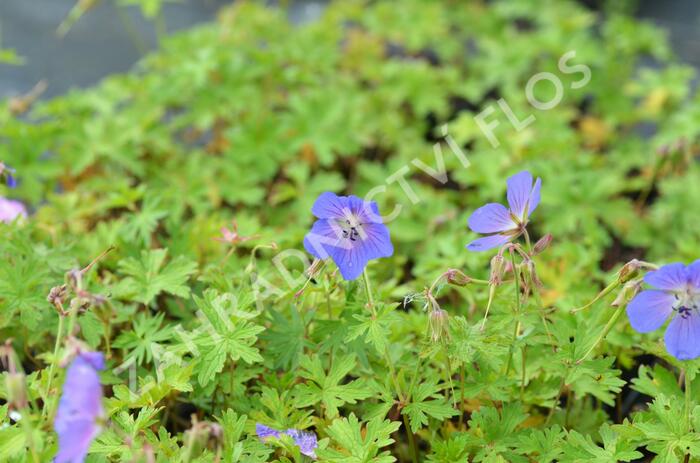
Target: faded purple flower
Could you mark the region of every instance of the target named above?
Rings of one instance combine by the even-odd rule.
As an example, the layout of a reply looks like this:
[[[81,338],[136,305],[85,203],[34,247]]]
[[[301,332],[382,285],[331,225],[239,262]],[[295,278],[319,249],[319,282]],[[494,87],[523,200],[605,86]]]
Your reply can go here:
[[[296,444],[300,449],[301,453],[312,458],[316,458],[315,450],[318,446],[316,434],[312,432],[308,432],[302,431],[295,429],[288,429],[285,434],[289,435],[294,440]]]
[[[15,220],[19,216],[23,217],[27,217],[26,207],[20,202],[15,200],[11,200],[6,198],[0,197],[0,221],[3,222],[9,223]]]
[[[499,203],[489,203],[474,211],[468,220],[468,226],[474,233],[489,234],[470,243],[466,247],[471,251],[483,251],[497,247],[515,239],[525,232],[530,214],[536,209],[540,201],[541,178],[537,178],[533,186],[533,178],[529,171],[523,171],[508,178],[507,183],[507,197],[509,208]]]
[[[104,355],[99,352],[81,352],[72,362],[66,374],[63,390],[54,424],[54,428],[58,436],[58,442],[59,450],[55,458],[54,463],[74,463],[83,462],[93,439],[101,432],[100,420],[104,417],[104,411],[102,403],[102,389],[98,372],[104,369]]]
[[[304,431],[292,428],[283,431],[279,431],[257,422],[256,427],[256,433],[260,439],[264,441],[270,438],[279,438],[283,435],[287,435],[293,439],[295,443],[299,448],[301,453],[312,458],[316,458],[315,450],[318,445],[316,433]]]
[[[258,437],[262,440],[264,440],[271,437],[278,438],[280,437],[280,432],[270,427],[264,425],[260,423],[256,423],[256,433]]]
[[[665,332],[665,342],[667,351],[678,360],[689,360],[700,356],[700,260],[697,260],[687,267],[681,263],[673,263],[662,267],[658,270],[646,274],[643,281],[657,289],[643,291],[633,298],[628,305],[626,310],[631,326],[637,331],[643,333],[653,331],[661,327],[671,315],[672,319]]]
[[[360,276],[369,261],[376,258],[392,256],[393,249],[388,228],[384,225],[375,202],[367,202],[356,196],[338,196],[331,192],[325,192],[318,197],[312,208],[312,212],[318,219],[304,239],[304,246],[307,251],[319,259],[331,258],[336,264],[345,280],[353,280]]]

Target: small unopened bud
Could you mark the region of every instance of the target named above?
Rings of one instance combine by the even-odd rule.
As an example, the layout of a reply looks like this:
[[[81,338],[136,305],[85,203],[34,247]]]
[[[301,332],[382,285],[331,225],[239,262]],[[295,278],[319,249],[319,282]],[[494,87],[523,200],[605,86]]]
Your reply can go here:
[[[16,372],[12,373],[8,373],[5,379],[7,396],[7,400],[11,407],[16,410],[22,410],[28,406],[26,379],[26,375],[22,372]]]
[[[73,269],[66,273],[65,278],[66,282],[72,287],[75,292],[82,290],[83,272],[79,269]]]
[[[551,234],[547,233],[535,243],[533,250],[533,255],[537,255],[541,253],[548,248],[554,238]]]
[[[627,304],[638,294],[641,289],[642,285],[642,279],[638,279],[627,282],[611,304],[614,307],[619,307]]]
[[[52,287],[47,297],[47,301],[56,307],[60,307],[66,299],[67,291],[67,287],[64,283],[63,285]]]
[[[489,280],[489,284],[495,286],[500,285],[503,279],[505,268],[505,261],[503,255],[499,253],[491,259],[491,270]]]
[[[622,267],[618,274],[618,281],[621,283],[625,283],[638,276],[639,271],[642,267],[642,263],[637,259],[633,259]]]
[[[432,342],[436,343],[442,340],[449,338],[449,317],[447,312],[438,308],[431,311],[429,315],[429,325]]]
[[[537,274],[535,262],[532,260],[528,259],[523,267],[526,272],[527,270],[527,275],[530,280],[535,287],[541,288],[543,285]]]
[[[224,433],[222,426],[217,423],[208,423],[208,429],[210,438],[211,438],[217,441],[221,441],[223,439]]]
[[[447,282],[450,284],[463,287],[470,283],[473,279],[459,270],[455,269],[449,269],[446,273]]]
[[[7,401],[14,410],[22,410],[28,406],[27,397],[26,377],[18,358],[12,346],[10,338],[0,348],[0,364],[6,368],[7,372],[5,379],[5,384],[7,395]]]

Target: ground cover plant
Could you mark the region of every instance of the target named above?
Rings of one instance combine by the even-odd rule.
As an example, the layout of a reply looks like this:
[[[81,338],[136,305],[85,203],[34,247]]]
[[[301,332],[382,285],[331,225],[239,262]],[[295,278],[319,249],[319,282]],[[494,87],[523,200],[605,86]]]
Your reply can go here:
[[[699,175],[697,148],[700,115],[693,70],[674,59],[662,31],[631,17],[629,5],[617,2],[597,13],[575,2],[408,0],[332,2],[317,21],[292,26],[281,9],[241,1],[221,11],[217,21],[167,38],[130,73],[107,78],[98,86],[37,103],[19,97],[0,104],[0,319],[2,374],[0,385],[0,461],[287,462],[535,462],[700,461],[700,352]]]

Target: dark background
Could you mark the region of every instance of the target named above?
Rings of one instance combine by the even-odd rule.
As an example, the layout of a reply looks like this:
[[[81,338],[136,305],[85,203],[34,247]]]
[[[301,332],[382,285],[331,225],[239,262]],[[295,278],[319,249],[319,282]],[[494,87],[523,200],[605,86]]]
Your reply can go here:
[[[58,38],[55,31],[77,0],[0,0],[0,47],[12,48],[27,61],[21,66],[0,64],[0,98],[26,93],[42,78],[49,84],[44,97],[59,95],[72,88],[91,86],[107,75],[127,71],[147,51],[158,46],[154,25],[143,18],[137,7],[129,7],[119,12],[113,0],[103,0],[77,22],[64,38]],[[700,1],[695,0],[639,1],[638,16],[652,21],[669,31],[673,48],[682,60],[700,69]],[[183,0],[179,3],[165,3],[164,16],[167,31],[171,32],[213,19],[220,8],[232,0]],[[290,19],[296,23],[316,18],[323,8],[324,0],[291,1]],[[130,36],[129,27],[133,28]]]

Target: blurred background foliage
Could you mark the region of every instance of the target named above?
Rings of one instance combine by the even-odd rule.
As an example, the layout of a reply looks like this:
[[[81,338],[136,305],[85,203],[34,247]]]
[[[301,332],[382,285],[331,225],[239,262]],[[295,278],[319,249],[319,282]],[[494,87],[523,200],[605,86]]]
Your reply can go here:
[[[695,260],[699,240],[700,169],[696,161],[700,114],[693,69],[675,60],[663,31],[630,16],[628,8],[612,6],[599,13],[571,1],[406,1],[331,2],[317,21],[291,25],[283,9],[240,1],[221,10],[216,21],[167,37],[129,73],[107,77],[99,85],[35,103],[17,97],[0,103],[0,159],[17,170],[18,188],[0,187],[0,195],[24,201],[32,212],[26,222],[0,226],[0,333],[11,340],[30,376],[30,391],[39,400],[58,320],[46,296],[68,269],[82,267],[110,246],[116,246],[89,276],[89,290],[109,296],[109,308],[80,314],[80,336],[95,349],[109,350],[111,368],[134,358],[139,385],[155,380],[161,389],[144,397],[126,390],[127,374],[108,373],[110,413],[135,443],[130,447],[112,430],[99,439],[98,458],[137,457],[146,442],[158,450],[159,462],[178,455],[177,435],[189,427],[190,412],[202,420],[219,418],[233,434],[239,415],[247,414],[246,430],[265,417],[301,427],[313,426],[337,448],[341,429],[326,430],[335,416],[312,416],[313,408],[285,397],[306,354],[339,349],[353,317],[355,285],[344,286],[328,275],[300,302],[271,259],[279,250],[298,249],[313,219],[309,208],[321,191],[363,195],[380,184],[388,188],[375,198],[384,212],[402,204],[400,217],[389,224],[396,253],[369,266],[381,299],[390,304],[420,290],[450,266],[478,278],[488,278],[489,255],[468,253],[463,246],[475,236],[466,229],[466,218],[478,205],[503,199],[505,177],[526,168],[543,179],[542,200],[531,225],[535,239],[550,232],[555,242],[538,263],[545,305],[554,309],[562,338],[601,326],[596,310],[573,317],[568,310],[589,301],[624,262],[634,257],[660,263]],[[643,338],[622,324],[604,348],[618,357],[597,360],[609,383],[579,386],[580,397],[596,397],[566,414],[569,444],[583,448],[606,436],[616,419],[602,410],[621,389],[620,370],[634,369],[639,344],[656,357],[664,357],[658,339]],[[232,368],[208,370],[214,359],[187,355],[185,344],[175,335],[176,325],[193,332],[202,321],[193,315],[224,293],[249,302],[241,322],[268,329],[243,344],[256,346],[248,358],[225,360]],[[419,305],[393,312],[389,339],[397,366],[410,372],[427,322]],[[564,90],[561,104],[548,111],[534,109],[524,96],[528,78],[544,70],[560,77]],[[562,372],[539,361],[541,388],[523,400],[533,426],[543,423],[541,408],[554,398]],[[442,307],[468,324],[480,318],[487,294],[469,289],[445,294]],[[467,394],[473,405],[510,397],[509,387],[486,367]],[[451,444],[436,422],[422,429],[421,448],[434,461],[456,461]],[[251,273],[282,289],[283,294],[266,301],[262,313],[254,311],[250,287]],[[450,181],[442,185],[412,165],[414,158],[435,167],[434,144],[441,144]],[[167,381],[155,377],[154,347],[189,360],[188,368],[168,370]],[[369,346],[358,340],[345,349],[357,356],[360,374],[373,382],[372,369],[382,372]],[[559,57],[575,50],[573,63],[591,67],[591,81],[579,90],[569,86],[580,77],[557,69]],[[473,118],[491,104],[500,146],[493,148]],[[521,120],[531,113],[537,119],[523,131],[516,130],[495,103],[502,97]],[[214,239],[234,218],[247,241],[231,247]],[[348,312],[341,321],[311,322],[326,292],[337,314]],[[368,420],[388,413],[369,400],[342,410]],[[465,169],[443,140],[444,123],[472,164]],[[486,345],[473,333],[463,336],[473,360],[499,344]],[[391,175],[408,165],[405,177],[421,201],[414,205]],[[243,450],[251,461],[266,461],[270,451],[248,438]],[[284,260],[295,278],[304,270],[298,257]],[[155,17],[161,3],[142,0],[143,14]],[[482,407],[473,426],[499,419]],[[406,459],[405,441],[400,436],[391,453]],[[438,365],[431,365],[423,377],[445,378]],[[545,82],[537,88],[542,101],[553,97]],[[461,450],[480,447],[460,441]],[[19,454],[5,446],[5,457]]]

